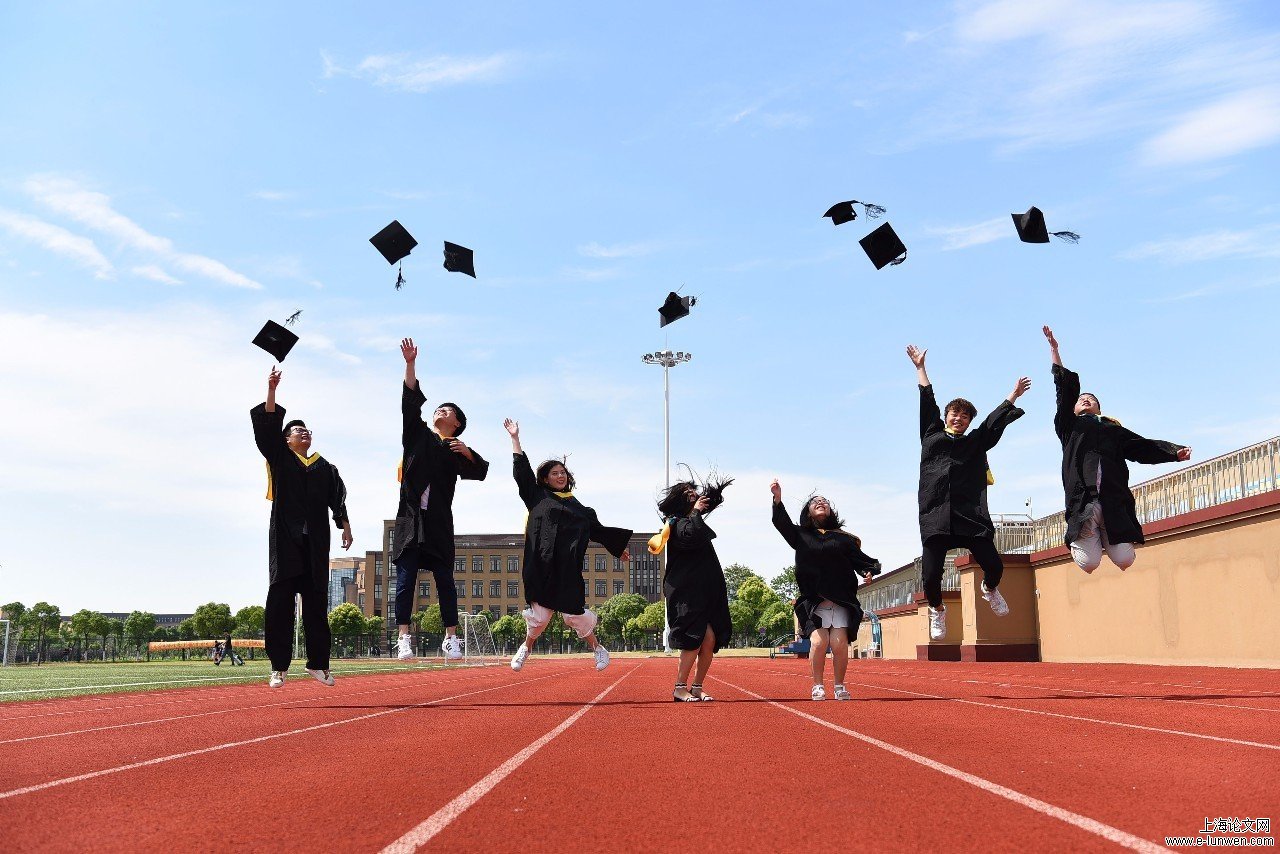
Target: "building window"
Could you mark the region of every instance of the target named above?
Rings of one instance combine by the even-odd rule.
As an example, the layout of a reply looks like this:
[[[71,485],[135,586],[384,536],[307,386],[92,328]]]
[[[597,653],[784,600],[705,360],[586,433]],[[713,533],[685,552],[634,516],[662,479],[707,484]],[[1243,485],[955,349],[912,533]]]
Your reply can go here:
[[[496,555],[490,557],[490,573],[499,573],[502,571],[501,566],[501,557]]]
[[[465,557],[456,557],[454,564],[454,569],[455,573],[464,573],[466,568],[466,561]]]
[[[519,614],[521,609],[516,605],[511,605],[507,607],[507,614],[514,616]]]
[[[375,599],[382,599],[382,587],[381,583],[376,583],[375,588],[374,595]]]
[[[381,617],[382,613],[381,609],[375,609],[374,614],[375,617]]]
[[[584,554],[583,560],[583,564],[582,568],[583,572],[587,572],[590,568],[589,563],[589,555]]]
[[[508,556],[507,561],[507,573],[519,573],[520,569],[520,562],[518,556]]]
[[[595,596],[602,598],[607,596],[607,582],[598,579],[595,583]]]
[[[595,572],[602,572],[606,571],[606,556],[598,554],[595,557]]]
[[[614,558],[613,567],[613,571],[620,571],[622,567],[621,566],[621,558]]]
[[[624,591],[624,582],[620,580],[614,580],[614,595],[621,595]]]
[[[479,614],[486,609],[482,605],[475,605],[473,608],[473,614]]]
[[[507,598],[517,598],[519,595],[519,583],[514,581],[507,581]]]
[[[430,597],[430,587],[428,582],[419,582],[419,597],[425,599]]]
[[[365,593],[358,593],[358,607],[363,611],[365,607]]]
[[[475,573],[483,573],[483,556],[472,556],[472,571]]]
[[[489,594],[491,598],[500,598],[502,594],[501,591],[501,581],[495,580],[490,582],[490,592]]]
[[[465,581],[455,581],[455,587],[457,596],[461,598],[465,596]]]
[[[484,585],[483,581],[472,581],[472,594],[473,598],[481,598],[484,594]]]
[[[376,573],[381,573],[383,569],[383,561],[381,557],[375,557],[375,564],[374,568]]]

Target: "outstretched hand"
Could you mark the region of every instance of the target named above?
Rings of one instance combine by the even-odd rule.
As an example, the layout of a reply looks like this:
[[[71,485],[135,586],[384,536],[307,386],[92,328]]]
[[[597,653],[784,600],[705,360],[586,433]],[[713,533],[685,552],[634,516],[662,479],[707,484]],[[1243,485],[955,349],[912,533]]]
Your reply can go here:
[[[401,343],[401,351],[406,363],[411,364],[415,362],[418,355],[418,350],[412,338],[404,338]]]
[[[268,387],[273,390],[277,388],[282,376],[282,372],[278,367],[273,366],[269,375],[268,382]]]
[[[710,499],[705,496],[699,496],[692,509],[695,512],[701,513],[707,511],[710,506]]]
[[[909,358],[917,369],[922,369],[925,365],[925,360],[927,353],[927,349],[922,350],[914,345],[907,345],[906,352]]]
[[[776,478],[771,481],[770,490],[775,503],[779,503],[781,500],[782,490],[779,482]]]
[[[1191,459],[1192,451],[1191,447],[1183,447],[1178,450],[1177,455],[1177,459],[1180,461],[1188,461]]]
[[[623,550],[623,552],[620,557],[620,561],[629,563],[631,559],[629,548]]]
[[[1058,350],[1058,343],[1050,327],[1046,325],[1042,327],[1042,331],[1048,342],[1052,350]]]
[[[1023,376],[1019,378],[1015,386],[1008,399],[1011,403],[1015,401],[1029,390],[1032,384],[1032,380],[1028,377]]]
[[[509,435],[513,439],[519,439],[519,425],[517,421],[508,418],[504,420],[503,425]]]

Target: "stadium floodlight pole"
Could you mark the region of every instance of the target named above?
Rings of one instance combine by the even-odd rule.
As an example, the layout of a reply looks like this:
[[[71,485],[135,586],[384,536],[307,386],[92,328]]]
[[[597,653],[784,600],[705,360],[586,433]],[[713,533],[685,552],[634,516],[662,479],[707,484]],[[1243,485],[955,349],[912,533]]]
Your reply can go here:
[[[645,364],[662,366],[664,370],[664,389],[665,487],[669,489],[671,485],[670,466],[670,400],[669,369],[692,360],[692,354],[684,351],[672,351],[668,349],[642,355],[642,359]],[[664,624],[663,641],[664,651],[668,654],[672,652],[669,643],[669,627],[664,614]],[[664,550],[664,562],[666,558]]]

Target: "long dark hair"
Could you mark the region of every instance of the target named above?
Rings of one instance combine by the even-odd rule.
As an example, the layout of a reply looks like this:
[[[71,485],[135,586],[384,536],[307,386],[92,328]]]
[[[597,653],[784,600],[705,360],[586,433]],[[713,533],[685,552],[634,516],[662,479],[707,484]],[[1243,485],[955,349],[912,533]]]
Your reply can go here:
[[[550,488],[546,481],[551,469],[558,465],[564,468],[567,475],[567,481],[568,491],[573,491],[576,485],[576,481],[572,473],[567,467],[565,458],[559,459],[552,458],[542,462],[538,467],[535,474],[537,482],[543,487]]]
[[[702,515],[707,515],[723,503],[723,491],[735,481],[732,477],[723,477],[712,471],[700,486],[696,474],[686,466],[689,473],[689,478],[674,484],[667,489],[658,503],[658,510],[663,519],[687,515],[698,499],[704,497],[708,499],[709,505]]]
[[[823,530],[834,530],[838,529],[852,537],[856,542],[860,543],[860,538],[844,530],[845,520],[839,514],[835,507],[828,502],[828,506],[830,513],[830,517],[823,525]],[[815,493],[810,495],[802,508],[799,519],[799,527],[812,530],[817,527],[810,514],[810,505],[815,498],[822,497]]]

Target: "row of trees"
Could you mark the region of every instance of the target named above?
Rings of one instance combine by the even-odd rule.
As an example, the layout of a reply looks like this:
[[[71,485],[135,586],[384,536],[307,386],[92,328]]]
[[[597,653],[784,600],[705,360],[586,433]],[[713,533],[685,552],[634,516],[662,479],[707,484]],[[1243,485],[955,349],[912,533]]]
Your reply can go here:
[[[193,615],[176,626],[160,627],[153,612],[133,611],[124,619],[108,618],[99,612],[83,609],[64,619],[58,606],[40,601],[29,608],[20,602],[12,602],[0,607],[15,633],[17,646],[31,648],[36,662],[45,659],[51,646],[75,647],[83,651],[97,650],[106,658],[110,646],[112,655],[143,654],[148,642],[154,640],[190,640],[222,637],[230,633],[233,637],[250,638],[261,637],[265,620],[265,609],[261,606],[246,606],[233,614],[227,604],[210,602],[198,607]]]

